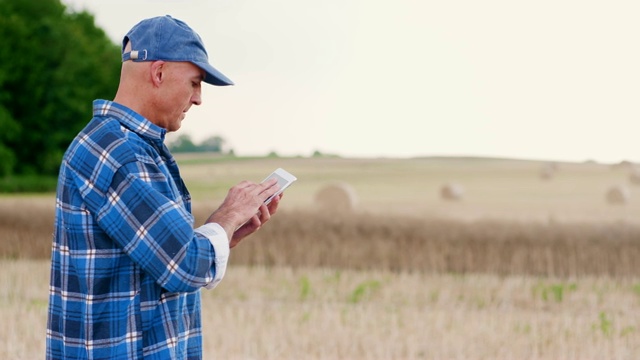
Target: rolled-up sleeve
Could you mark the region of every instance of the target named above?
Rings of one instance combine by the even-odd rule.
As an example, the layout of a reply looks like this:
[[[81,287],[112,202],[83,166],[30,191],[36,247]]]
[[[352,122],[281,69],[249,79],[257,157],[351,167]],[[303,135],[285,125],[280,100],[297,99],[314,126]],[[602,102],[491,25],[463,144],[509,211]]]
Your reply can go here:
[[[224,229],[218,223],[209,223],[196,228],[195,232],[207,237],[213,246],[215,253],[215,274],[214,279],[204,288],[211,289],[217,286],[224,276],[227,267],[230,250],[228,237]]]

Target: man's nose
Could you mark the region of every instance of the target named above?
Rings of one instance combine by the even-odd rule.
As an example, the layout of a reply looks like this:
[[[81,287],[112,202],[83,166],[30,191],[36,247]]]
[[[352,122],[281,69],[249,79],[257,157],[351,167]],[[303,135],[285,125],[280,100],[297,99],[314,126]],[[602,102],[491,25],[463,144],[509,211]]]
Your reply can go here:
[[[201,90],[199,89],[197,89],[194,93],[192,97],[191,102],[195,105],[201,105],[202,101],[201,96]]]

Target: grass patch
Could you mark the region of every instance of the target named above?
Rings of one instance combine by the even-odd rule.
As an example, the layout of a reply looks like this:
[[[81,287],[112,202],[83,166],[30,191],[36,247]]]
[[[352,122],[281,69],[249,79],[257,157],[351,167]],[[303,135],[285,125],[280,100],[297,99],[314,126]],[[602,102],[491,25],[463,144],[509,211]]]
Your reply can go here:
[[[600,312],[598,317],[598,321],[597,323],[593,325],[594,330],[599,331],[604,335],[606,336],[610,336],[611,335],[613,330],[613,326],[611,318],[604,312]]]
[[[302,300],[306,300],[311,294],[311,284],[309,279],[307,276],[303,276],[300,280],[300,299]]]
[[[577,285],[575,283],[567,284],[544,284],[540,283],[535,286],[533,290],[534,296],[540,296],[544,301],[548,301],[553,300],[556,302],[562,302],[566,294],[571,291],[575,291],[577,289]]]
[[[349,302],[354,303],[358,303],[368,298],[380,287],[381,283],[375,280],[371,280],[359,284],[349,296]]]
[[[57,186],[57,177],[49,176],[27,175],[22,176],[12,176],[0,178],[0,193],[39,193],[55,191]]]

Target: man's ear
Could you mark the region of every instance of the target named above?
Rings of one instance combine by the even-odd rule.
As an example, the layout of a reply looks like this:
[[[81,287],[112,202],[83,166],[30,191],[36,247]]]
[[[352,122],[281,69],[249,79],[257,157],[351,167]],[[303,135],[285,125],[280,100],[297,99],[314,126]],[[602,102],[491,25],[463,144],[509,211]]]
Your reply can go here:
[[[165,63],[164,61],[155,61],[151,63],[150,70],[151,80],[152,82],[155,87],[159,87],[162,83],[164,79]]]

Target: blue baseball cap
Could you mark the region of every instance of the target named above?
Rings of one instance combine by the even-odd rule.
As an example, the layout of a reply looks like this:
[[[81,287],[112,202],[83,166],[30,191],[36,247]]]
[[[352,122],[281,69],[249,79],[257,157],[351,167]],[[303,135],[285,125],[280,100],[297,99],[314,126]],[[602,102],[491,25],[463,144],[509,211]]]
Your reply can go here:
[[[218,86],[233,85],[232,81],[216,69],[209,63],[208,56],[203,43],[199,35],[184,22],[167,15],[143,20],[134,26],[124,37],[122,47],[122,61],[131,60],[135,62],[163,60],[177,62],[190,62],[206,72],[204,82]],[[124,53],[125,47],[131,41],[131,51]]]

